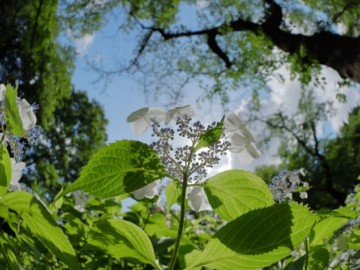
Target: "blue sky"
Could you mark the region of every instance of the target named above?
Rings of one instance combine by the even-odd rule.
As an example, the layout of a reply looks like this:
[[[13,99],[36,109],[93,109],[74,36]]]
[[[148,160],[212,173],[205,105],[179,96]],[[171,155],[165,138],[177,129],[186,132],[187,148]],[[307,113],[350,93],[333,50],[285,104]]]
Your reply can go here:
[[[124,139],[133,139],[150,142],[149,134],[144,136],[136,136],[132,131],[130,126],[126,121],[126,117],[132,112],[142,107],[160,107],[166,102],[162,99],[154,100],[145,96],[142,90],[142,83],[137,76],[125,73],[112,76],[110,81],[105,85],[104,79],[94,84],[99,75],[89,67],[87,60],[95,60],[108,70],[113,68],[117,61],[128,62],[131,58],[136,47],[135,33],[125,34],[120,31],[114,17],[108,17],[108,23],[99,31],[92,35],[88,35],[76,41],[78,53],[75,73],[73,77],[73,82],[76,88],[87,90],[90,97],[95,99],[104,106],[106,116],[109,120],[108,131],[109,142]],[[288,79],[284,82],[270,80],[269,85],[275,92],[264,97],[264,105],[261,113],[265,116],[275,112],[277,108],[282,107],[285,112],[291,114],[299,97],[300,83]],[[202,103],[200,109],[193,96],[199,95],[201,91],[196,84],[191,84],[184,88],[185,98],[179,106],[190,104],[194,107],[200,120],[208,122],[217,121],[221,119],[223,112],[218,102],[208,103]],[[342,104],[335,101],[335,106],[339,111],[338,115],[333,116],[327,125],[319,127],[319,134],[339,131],[340,126],[347,118],[347,112],[359,102],[359,89],[346,88],[341,91],[348,95],[348,103]],[[279,159],[274,158],[279,142],[275,140],[270,144],[270,148],[265,150],[264,156],[250,166],[243,166],[230,157],[222,163],[223,169],[228,169],[234,166],[251,169],[258,164],[277,162]],[[337,73],[325,67],[322,75],[326,77],[328,81],[325,91],[316,88],[316,97],[322,101],[329,99],[334,100],[337,92],[336,82],[340,79]],[[240,100],[237,95],[234,103],[230,104],[230,109],[246,115],[246,108],[251,101],[249,96],[243,95]],[[193,14],[186,9],[181,17],[195,25]],[[287,78],[288,72],[283,68],[278,71]],[[255,130],[262,130],[261,126],[254,126]],[[236,91],[238,96],[240,91]]]

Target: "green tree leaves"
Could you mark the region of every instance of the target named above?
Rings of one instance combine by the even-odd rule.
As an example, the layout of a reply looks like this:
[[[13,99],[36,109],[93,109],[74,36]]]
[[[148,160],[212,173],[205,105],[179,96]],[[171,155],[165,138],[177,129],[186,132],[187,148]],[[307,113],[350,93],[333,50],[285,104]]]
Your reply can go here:
[[[155,151],[147,145],[137,141],[123,140],[111,144],[97,152],[83,169],[81,173],[80,178],[67,188],[64,193],[66,193],[80,189],[101,198],[107,198],[116,196],[134,191],[156,180],[166,176],[166,172]]]

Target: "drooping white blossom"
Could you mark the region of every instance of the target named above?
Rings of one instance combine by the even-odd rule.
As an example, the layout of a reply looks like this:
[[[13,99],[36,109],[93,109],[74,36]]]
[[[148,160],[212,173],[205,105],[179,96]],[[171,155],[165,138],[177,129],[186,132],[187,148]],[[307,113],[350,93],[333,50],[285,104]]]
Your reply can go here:
[[[247,127],[245,123],[236,113],[232,112],[224,119],[224,127],[225,131],[231,134],[238,133],[242,135],[248,140],[252,142],[256,142],[255,138],[251,132]]]
[[[165,112],[159,109],[154,108],[150,108],[144,107],[130,114],[127,118],[127,122],[132,123],[132,128],[135,134],[144,134],[152,123],[156,122],[157,123],[164,121],[165,117]]]
[[[204,211],[208,210],[212,210],[212,208],[209,202],[206,194],[203,188],[199,186],[195,186],[191,187],[188,187],[187,190],[188,206],[196,212]]]
[[[189,117],[194,116],[195,114],[194,110],[192,109],[191,105],[185,105],[187,106],[177,107],[166,112],[165,121],[166,126],[171,120],[175,119],[180,116],[185,115],[186,115]]]
[[[237,158],[241,164],[245,164],[246,165],[250,163],[255,159],[259,158],[261,155],[261,153],[255,145],[256,140],[252,133],[247,127],[245,123],[236,113],[232,112],[224,120],[224,130],[228,137],[230,137],[231,145],[229,148],[229,151],[235,153]]]
[[[235,153],[240,163],[244,164],[248,164],[254,159],[258,159],[261,155],[261,153],[257,148],[254,143],[247,138],[242,135],[238,133],[234,133],[231,137],[231,146],[229,147],[229,151]]]
[[[30,131],[36,125],[37,119],[32,107],[27,101],[26,99],[22,99],[18,102],[18,106],[20,115],[23,125],[23,129],[26,131]]]
[[[158,195],[159,195],[159,190],[158,186],[160,181],[157,180],[133,192],[132,192],[135,198],[135,199],[139,200],[145,198],[145,197],[151,199],[155,196]]]
[[[17,190],[21,189],[21,187],[19,183],[20,178],[21,180],[22,174],[22,170],[25,168],[26,164],[27,163],[21,162],[15,162],[17,161],[13,158],[11,158],[12,175],[11,179],[10,188],[13,190]]]

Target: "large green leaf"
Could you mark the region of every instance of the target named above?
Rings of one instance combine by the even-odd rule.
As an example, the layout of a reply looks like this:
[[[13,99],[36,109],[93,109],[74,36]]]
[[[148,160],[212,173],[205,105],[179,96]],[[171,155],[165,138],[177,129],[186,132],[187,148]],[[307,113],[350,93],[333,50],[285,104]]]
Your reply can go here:
[[[310,244],[312,246],[322,245],[324,240],[328,239],[332,236],[334,232],[347,223],[349,220],[348,218],[339,216],[330,216],[318,222],[314,227],[313,230],[311,237]]]
[[[231,270],[234,269],[254,269],[264,267],[270,265],[287,256],[308,236],[315,221],[315,217],[305,206],[293,203],[289,204],[276,204],[266,208],[258,209],[249,212],[228,223],[215,234],[214,238],[210,241],[201,255],[188,269],[204,266],[213,269]]]
[[[109,220],[102,220],[97,222],[89,234],[88,244],[99,248],[115,258],[132,258],[153,266],[157,269],[161,269],[156,262],[155,254],[150,240],[144,231],[132,223],[124,220],[116,219],[111,219]]]
[[[5,99],[5,111],[7,130],[8,131],[12,132],[15,136],[23,137],[24,135],[23,123],[22,122],[17,104],[17,93],[16,89],[14,89],[9,85],[6,86]]]
[[[208,147],[213,145],[217,143],[219,140],[223,132],[223,128],[224,116],[222,119],[215,127],[208,130],[201,135],[197,144],[195,148],[195,152],[196,151],[204,147]]]
[[[269,188],[263,180],[254,174],[246,171],[238,170],[229,170],[215,175],[205,182],[204,187],[206,193],[210,204],[217,214],[218,214],[224,219],[228,221],[232,220],[245,213],[251,210],[272,205],[274,203],[272,194]]]
[[[8,193],[1,199],[0,204],[16,212],[22,219],[22,225],[26,226],[32,234],[39,239],[41,243],[59,259],[68,265],[72,269],[78,269],[79,267],[75,252],[68,239],[44,205],[29,193],[22,191]]]
[[[8,151],[5,145],[6,144],[1,144],[0,147],[0,196],[6,193],[9,185],[11,181],[12,174],[11,161]]]
[[[101,198],[107,198],[120,195],[134,191],[152,182],[165,176],[166,172],[161,162],[156,153],[152,148],[145,144],[137,141],[123,140],[111,144],[98,151],[90,160],[88,164],[82,170],[79,178],[63,192],[66,193],[77,190],[82,190]]]

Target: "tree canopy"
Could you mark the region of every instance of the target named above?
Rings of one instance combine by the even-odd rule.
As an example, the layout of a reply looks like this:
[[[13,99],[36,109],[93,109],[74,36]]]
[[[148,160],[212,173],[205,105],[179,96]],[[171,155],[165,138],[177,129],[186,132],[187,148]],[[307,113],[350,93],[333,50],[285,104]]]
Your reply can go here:
[[[329,67],[337,71],[340,76],[348,81],[360,83],[359,41],[360,7],[358,0],[320,1],[277,1],[273,0],[251,1],[247,0],[237,1],[220,0],[214,1],[154,1],[150,0],[134,1],[107,1],[96,5],[94,1],[79,0],[67,7],[67,17],[81,19],[75,14],[78,7],[82,7],[82,18],[97,18],[102,12],[122,10],[119,26],[127,30],[137,29],[140,33],[137,48],[132,59],[127,66],[121,66],[118,71],[141,69],[158,71],[157,80],[163,82],[162,76],[169,76],[181,84],[190,77],[213,79],[212,88],[207,87],[208,94],[220,95],[226,103],[227,92],[230,88],[235,89],[247,82],[251,81],[254,90],[265,88],[265,81],[274,75],[275,71],[284,64],[291,69],[292,74],[306,83],[313,79],[317,79],[320,65]],[[86,31],[86,24],[72,24],[79,32]],[[148,54],[157,56],[149,59]]]
[[[71,93],[71,77],[74,66],[73,62],[74,52],[73,48],[61,46],[57,40],[61,30],[60,24],[57,16],[58,4],[58,0],[44,1],[36,1],[38,0],[26,1],[13,0],[4,2],[0,11],[0,29],[2,29],[2,37],[0,43],[0,56],[1,62],[0,81],[4,83],[9,83],[14,85],[19,84],[20,94],[32,103],[35,102],[39,104],[39,111],[38,116],[40,124],[45,127],[50,120],[55,109],[60,104],[60,100],[64,97],[69,97]]]
[[[4,2],[0,10],[2,35],[0,42],[0,83],[18,85],[19,96],[25,98],[31,103],[37,104],[38,109],[37,113],[38,123],[41,128],[40,136],[33,147],[33,149],[24,156],[29,168],[26,180],[33,188],[39,187],[46,188],[42,191],[49,193],[59,190],[59,183],[75,180],[79,170],[87,161],[92,153],[105,144],[106,138],[106,120],[102,106],[96,102],[89,100],[86,93],[77,91],[72,87],[71,79],[74,69],[75,51],[73,47],[62,44],[59,40],[60,36],[65,30],[59,14],[59,0],[45,1],[32,0],[27,1],[12,0]]]

